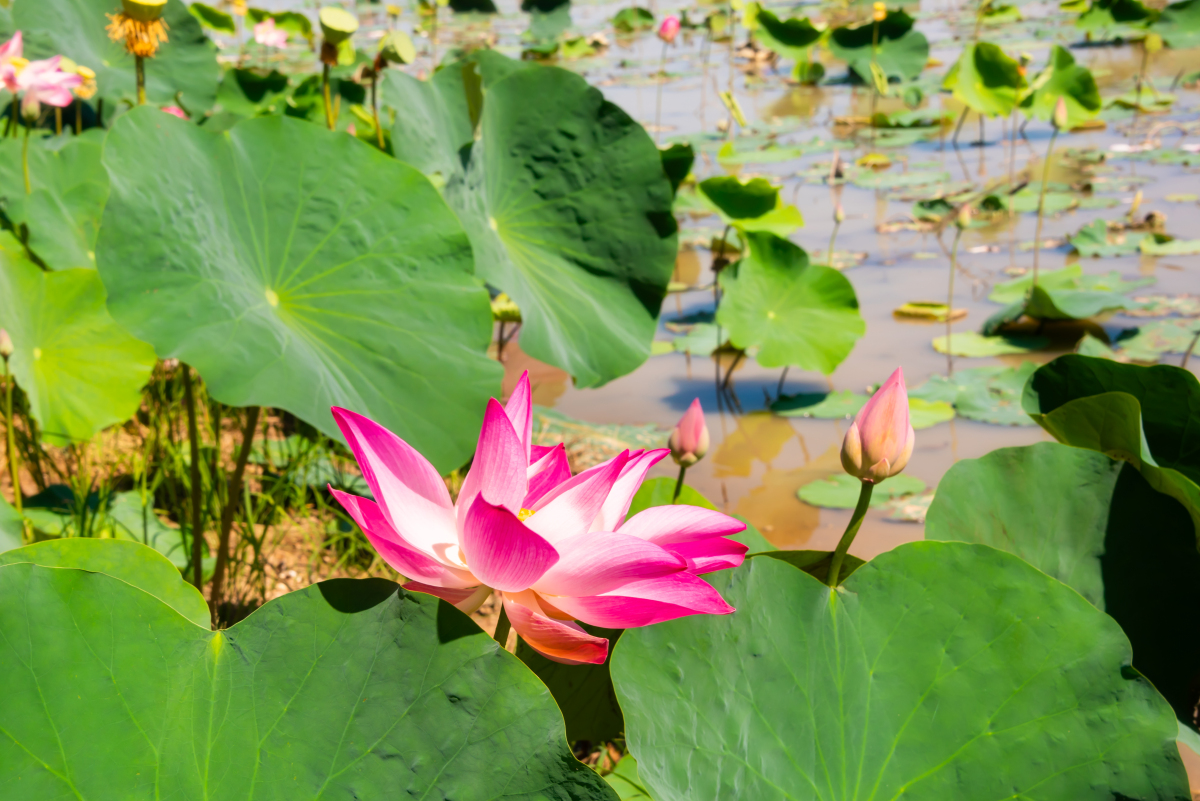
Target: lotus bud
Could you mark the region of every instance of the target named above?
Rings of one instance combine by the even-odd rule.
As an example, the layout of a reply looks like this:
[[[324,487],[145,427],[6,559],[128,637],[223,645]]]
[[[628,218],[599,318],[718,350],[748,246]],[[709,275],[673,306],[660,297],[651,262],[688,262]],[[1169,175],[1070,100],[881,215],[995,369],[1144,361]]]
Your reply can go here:
[[[835,204],[834,215],[833,217],[836,224],[840,224],[844,221],[845,217],[843,206],[840,201]]]
[[[359,26],[358,19],[352,14],[340,8],[334,7],[325,7],[319,11],[319,21],[325,42],[331,45],[335,46],[348,39],[356,32]]]
[[[709,434],[700,402],[697,397],[691,404],[670,435],[668,446],[675,462],[683,467],[690,467],[699,461],[707,452],[710,442]]]
[[[881,2],[875,2],[873,5],[873,20],[876,22],[882,22],[886,19],[887,13],[886,3]]]
[[[6,361],[11,357],[14,352],[14,347],[12,339],[5,329],[0,328],[0,357]]]
[[[666,43],[670,44],[674,41],[680,30],[681,26],[680,17],[673,15],[669,15],[663,20],[658,31],[658,37]]]
[[[167,0],[122,0],[122,6],[125,14],[129,17],[140,22],[147,23],[155,22],[161,18],[166,7]]]
[[[959,208],[956,221],[956,225],[959,230],[965,230],[970,226],[972,217],[972,209],[969,203],[965,203]]]
[[[1143,40],[1143,48],[1148,53],[1154,53],[1162,49],[1164,44],[1162,37],[1156,33],[1149,33]]]
[[[849,474],[865,482],[878,483],[901,472],[911,457],[915,442],[915,434],[909,418],[909,406],[902,368],[898,368],[860,410],[844,438],[841,453],[842,466]]]
[[[177,106],[172,105],[168,106],[164,106],[159,110],[183,120],[189,120],[187,113],[181,108]]]
[[[1060,96],[1055,105],[1053,113],[1053,123],[1056,128],[1060,130],[1064,130],[1068,127],[1069,117],[1068,109],[1064,98]]]
[[[402,8],[398,5],[389,3],[385,7],[387,15],[393,18],[399,18],[402,13]]]

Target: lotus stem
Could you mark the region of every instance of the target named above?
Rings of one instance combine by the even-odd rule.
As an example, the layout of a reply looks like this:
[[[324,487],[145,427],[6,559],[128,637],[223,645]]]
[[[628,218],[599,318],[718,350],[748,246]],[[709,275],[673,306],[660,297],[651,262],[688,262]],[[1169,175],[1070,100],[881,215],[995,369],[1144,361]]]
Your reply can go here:
[[[216,560],[210,594],[210,605],[214,628],[216,628],[219,605],[222,600],[224,578],[229,557],[229,548],[234,512],[241,494],[244,473],[251,451],[261,407],[253,406],[248,409],[246,423],[244,427],[241,447],[236,460],[234,473],[229,479],[226,503],[222,513]]]
[[[16,131],[18,116],[18,106],[17,97],[14,93],[10,106],[10,111],[9,118],[6,125],[5,132],[5,136],[16,136]]]
[[[500,612],[493,638],[500,646],[502,650],[507,650],[507,642],[509,633],[511,628],[511,624],[509,619],[502,599],[497,594],[496,602],[500,604]]]
[[[373,71],[372,73],[371,86],[372,108],[378,146],[381,151],[385,151],[385,141],[380,121],[377,97],[377,83],[378,79],[377,74]]]
[[[687,470],[687,466],[681,464],[676,484],[673,493],[672,504],[677,504],[684,484],[685,475]]]
[[[55,107],[55,117],[56,135],[61,135],[63,130],[62,107]]]
[[[135,68],[137,91],[137,101],[138,105],[143,105],[146,103],[145,82],[144,61],[144,57],[140,55],[135,55]]]
[[[953,303],[955,274],[957,270],[957,254],[962,234],[962,228],[957,226],[955,237],[951,251],[949,280],[948,281],[948,296],[946,312],[946,342],[947,364],[947,377],[952,376],[953,370],[952,334]]]
[[[330,68],[328,64],[324,62],[322,76],[323,94],[326,120],[328,129],[332,131],[335,127],[332,105],[330,86],[329,82]]]
[[[827,263],[830,268],[834,267],[834,255],[836,238],[840,227],[841,221],[835,218],[835,224],[832,231],[829,244],[828,251]]]
[[[191,559],[194,586],[199,590],[202,586],[202,514],[201,499],[202,491],[200,475],[200,460],[195,398],[190,366],[181,363],[186,409],[188,421],[188,432],[190,451],[191,515]]]
[[[952,145],[957,150],[958,146],[957,144],[959,135],[970,107],[965,105],[958,119],[952,139]]]
[[[1034,248],[1032,288],[1037,286],[1039,271],[1039,259],[1042,240],[1042,233],[1044,214],[1044,200],[1050,172],[1050,164],[1054,146],[1059,130],[1055,125],[1051,136],[1043,166],[1041,185],[1040,185]]]
[[[665,81],[665,64],[667,53],[668,42],[664,40],[660,60],[660,68],[658,74],[656,100],[655,127],[655,144],[658,145],[661,137],[661,109],[663,85]]]
[[[790,365],[784,367],[779,381],[777,387],[776,399],[782,398],[782,392],[788,372],[790,368]]]
[[[437,39],[438,17],[438,5],[437,0],[432,1],[433,14],[430,40],[431,44],[431,68],[430,72],[431,78],[437,67]]]
[[[876,72],[879,31],[879,20],[873,20],[872,44],[872,68],[870,117],[869,124],[871,135],[871,150],[874,151],[875,147],[875,118],[878,89],[875,78]]]
[[[32,128],[32,124],[26,121],[25,132],[22,148],[22,162],[24,182],[26,194],[31,194],[31,185],[28,161],[28,154],[29,142]]]
[[[1187,369],[1188,362],[1200,339],[1200,329],[1199,327],[1184,355],[1180,365],[1182,369]]]
[[[833,554],[827,577],[827,585],[831,588],[836,588],[839,584],[839,577],[845,557],[861,525],[869,506],[874,484],[863,480],[861,484],[859,499],[851,519]]]
[[[15,381],[9,369],[9,361],[6,356],[4,363],[5,400],[4,413],[4,419],[6,431],[6,447],[8,458],[8,464],[13,491],[15,509],[18,513],[22,512],[23,502],[19,479],[19,456],[16,449],[14,422],[12,407],[13,388]]]
[[[81,107],[82,103],[79,98],[75,98],[73,102],[75,114],[75,118],[74,131],[76,135],[82,134],[82,118]]]

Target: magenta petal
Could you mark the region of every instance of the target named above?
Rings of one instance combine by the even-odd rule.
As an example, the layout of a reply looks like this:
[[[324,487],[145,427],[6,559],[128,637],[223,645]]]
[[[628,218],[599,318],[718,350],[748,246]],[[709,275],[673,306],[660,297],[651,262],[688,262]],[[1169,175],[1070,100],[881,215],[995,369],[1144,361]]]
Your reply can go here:
[[[485,497],[479,496],[467,512],[461,537],[461,547],[471,572],[483,583],[501,591],[514,592],[527,589],[559,560],[559,554],[551,544],[531,530],[506,508],[488,503]]]
[[[494,399],[489,399],[472,465],[465,479],[457,501],[457,513],[460,524],[472,507],[477,496],[481,494],[490,504],[503,506],[513,512],[518,512],[527,489],[527,472],[528,462],[525,449],[503,407]]]
[[[492,589],[486,586],[481,586],[465,588],[450,588],[428,585],[413,581],[401,585],[408,591],[425,593],[437,597],[450,603],[466,614],[470,614],[477,610],[484,600],[492,593]]]
[[[531,463],[532,433],[532,399],[528,371],[524,371],[515,388],[505,405],[505,411],[525,449],[526,462]]]
[[[672,544],[730,535],[746,530],[746,525],[737,519],[716,511],[699,507],[682,505],[666,505],[646,509],[625,522],[619,529],[620,533],[632,535],[665,546]]]
[[[579,620],[593,625],[615,628],[640,627],[693,614],[728,614],[734,611],[713,587],[691,573],[681,572],[666,576],[632,583],[604,594],[581,597],[559,596],[546,598],[555,607]]]
[[[330,487],[330,491],[356,522],[385,562],[407,579],[418,579],[429,584],[448,587],[469,587],[479,583],[468,571],[450,567],[433,558],[409,544],[391,525],[377,504],[368,499],[346,493]]]
[[[636,537],[608,532],[596,532],[576,536],[558,542],[556,547],[560,555],[559,561],[534,583],[533,589],[544,595],[597,595],[635,581],[667,575],[684,570],[687,565],[685,560],[652,543]]]
[[[559,445],[551,446],[532,445],[531,450],[530,463],[532,464],[543,458],[546,454],[563,444],[561,442]]]
[[[529,646],[551,660],[566,664],[602,664],[608,656],[608,640],[592,636],[575,622],[556,620],[519,602],[505,594],[504,606],[513,627]]]
[[[535,504],[536,514],[528,518],[527,525],[552,543],[589,531],[617,479],[628,460],[628,451],[624,451],[615,457],[580,474],[557,486]]]
[[[376,501],[394,529],[403,539],[428,555],[436,557],[438,546],[457,543],[457,532],[452,503],[443,479],[424,457],[400,438],[369,418],[335,406],[331,412],[351,448]]]
[[[601,510],[590,530],[597,531],[616,531],[624,521],[632,500],[643,481],[649,469],[669,454],[668,449],[658,449],[637,453],[633,453],[614,484],[602,506]]]
[[[701,575],[719,570],[737,567],[743,563],[748,547],[734,540],[719,537],[669,545],[665,549],[685,559],[688,565],[687,571],[696,575]]]
[[[571,478],[571,470],[565,451],[565,445],[560,443],[530,465],[527,472],[528,480],[528,489],[521,508],[534,508],[535,504],[553,489]]]

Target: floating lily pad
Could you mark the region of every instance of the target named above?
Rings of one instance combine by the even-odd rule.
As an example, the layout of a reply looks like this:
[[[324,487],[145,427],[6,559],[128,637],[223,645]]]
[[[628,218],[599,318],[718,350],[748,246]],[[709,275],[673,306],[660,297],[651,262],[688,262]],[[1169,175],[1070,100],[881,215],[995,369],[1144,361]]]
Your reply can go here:
[[[841,509],[852,509],[856,507],[860,494],[861,480],[844,473],[839,473],[832,476],[805,484],[797,491],[797,495],[801,500],[814,506]],[[881,506],[894,499],[922,492],[927,488],[926,483],[918,478],[901,473],[877,484],[873,491],[870,503],[871,507]]]
[[[969,419],[1001,425],[1030,425],[1034,424],[1022,407],[1022,392],[1029,377],[1038,368],[1035,362],[1025,362],[1019,367],[988,366],[955,371],[952,377],[932,376],[927,382],[909,391],[910,399],[919,399],[932,402],[940,401],[952,404],[958,414]]]
[[[820,419],[835,419],[854,416],[868,400],[868,395],[847,390],[841,390],[828,393],[813,393],[793,395],[785,395],[771,404],[771,411],[784,417],[808,417]]]
[[[1160,317],[1174,314],[1184,317],[1195,317],[1200,316],[1200,295],[1186,294],[1174,296],[1169,295],[1153,294],[1154,295],[1135,296],[1134,300],[1142,305],[1141,308],[1125,311],[1126,316],[1139,317]]]
[[[944,322],[948,319],[957,320],[965,318],[968,313],[966,309],[956,308],[951,311],[949,306],[943,303],[928,301],[916,301],[906,303],[893,310],[893,315],[898,318]]]
[[[1121,230],[1110,231],[1104,220],[1095,220],[1069,238],[1070,244],[1084,257],[1109,257],[1130,255],[1139,251],[1141,242],[1149,235],[1143,232],[1129,232]]]
[[[925,429],[953,419],[955,415],[955,409],[951,404],[943,401],[933,401],[917,398],[909,398],[910,423],[915,430]]]
[[[888,512],[887,519],[905,522],[924,523],[929,509],[936,492],[932,490],[920,494],[909,496],[905,496],[891,500],[884,507]]]
[[[1139,250],[1148,255],[1160,256],[1191,255],[1200,254],[1200,239],[1177,239],[1155,236],[1147,236],[1139,241]]]
[[[992,334],[1008,323],[1026,315],[1036,319],[1084,319],[1104,312],[1140,308],[1140,303],[1125,296],[1125,292],[1154,283],[1153,278],[1125,281],[1116,270],[1103,275],[1085,275],[1080,265],[1076,264],[1054,271],[1044,271],[1039,276],[1037,286],[1033,285],[1033,273],[994,286],[988,300],[1010,304],[1007,308],[998,312],[986,321],[983,330],[985,334]]]
[[[938,352],[965,357],[987,357],[1026,354],[1046,348],[1049,344],[1049,338],[1034,336],[1005,336],[1001,335],[985,336],[973,331],[966,331],[950,334],[949,341],[945,335],[934,338],[932,342],[933,346]]]
[[[1200,328],[1200,321],[1190,320],[1161,320],[1148,323],[1133,330],[1132,335],[1119,337],[1116,344],[1120,347],[1119,354],[1126,359],[1133,361],[1155,363],[1166,353],[1183,353],[1188,349]]]
[[[664,448],[670,432],[651,424],[640,425],[592,423],[576,419],[550,408],[535,405],[533,415],[534,443],[547,446],[565,442],[569,450],[585,443],[589,448],[614,455],[621,450],[651,449]]]
[[[673,347],[676,352],[682,352],[700,356],[707,356],[728,343],[730,338],[729,330],[714,323],[701,323],[691,326],[689,331],[682,336],[676,337],[673,341]]]
[[[799,159],[804,155],[804,151],[798,147],[782,146],[770,144],[763,148],[754,150],[737,150],[731,140],[721,148],[717,156],[718,162],[724,165],[735,166],[739,165],[780,163]]]

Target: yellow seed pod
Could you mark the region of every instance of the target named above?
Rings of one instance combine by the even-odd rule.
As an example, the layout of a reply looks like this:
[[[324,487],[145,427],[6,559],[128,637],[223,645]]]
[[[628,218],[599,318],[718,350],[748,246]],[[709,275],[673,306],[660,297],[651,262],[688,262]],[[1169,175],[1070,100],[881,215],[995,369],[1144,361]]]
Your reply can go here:
[[[167,0],[122,0],[122,6],[125,14],[129,17],[140,22],[148,23],[156,21],[161,18],[166,7]]]
[[[325,41],[329,44],[336,45],[347,40],[357,31],[359,24],[357,17],[341,8],[333,7],[325,7],[319,11],[319,21]]]
[[[1148,33],[1143,42],[1143,46],[1147,53],[1154,53],[1162,49],[1164,44],[1161,35],[1154,33]]]

